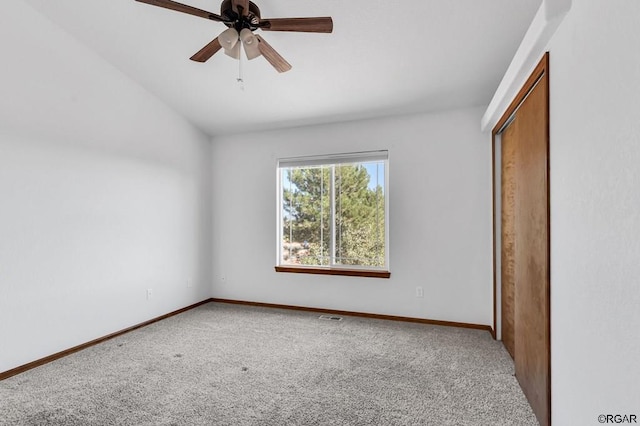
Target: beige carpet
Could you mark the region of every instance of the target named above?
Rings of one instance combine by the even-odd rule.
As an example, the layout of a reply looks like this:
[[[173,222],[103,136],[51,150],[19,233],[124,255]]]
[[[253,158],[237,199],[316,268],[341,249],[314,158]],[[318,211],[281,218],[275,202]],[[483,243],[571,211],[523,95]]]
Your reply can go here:
[[[513,375],[513,363],[501,344],[493,340],[488,332],[344,316],[342,321],[323,320],[313,313],[211,303],[98,345],[44,366],[0,382],[0,425],[408,425],[538,425]]]

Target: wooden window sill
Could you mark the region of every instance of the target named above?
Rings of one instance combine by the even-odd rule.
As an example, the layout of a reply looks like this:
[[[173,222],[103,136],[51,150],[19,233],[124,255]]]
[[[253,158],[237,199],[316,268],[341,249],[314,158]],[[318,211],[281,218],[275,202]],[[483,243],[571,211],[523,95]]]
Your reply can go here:
[[[352,269],[334,268],[320,268],[308,267],[286,266],[275,266],[275,272],[296,273],[330,275],[355,276],[361,277],[382,278],[390,278],[390,272],[381,270]]]

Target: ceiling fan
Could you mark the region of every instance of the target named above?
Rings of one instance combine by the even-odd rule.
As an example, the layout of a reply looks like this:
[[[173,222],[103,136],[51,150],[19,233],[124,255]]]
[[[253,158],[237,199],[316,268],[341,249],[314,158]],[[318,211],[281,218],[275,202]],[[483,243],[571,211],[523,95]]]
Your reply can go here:
[[[333,29],[332,17],[291,18],[283,18],[263,19],[257,6],[249,0],[223,0],[221,4],[221,14],[217,14],[169,0],[136,0],[136,1],[180,12],[223,23],[229,28],[224,31],[216,38],[191,57],[192,61],[205,62],[221,49],[228,55],[236,59],[240,58],[240,45],[244,48],[247,58],[251,60],[261,55],[279,72],[285,72],[291,70],[291,65],[279,54],[259,35],[254,34],[255,30],[270,31],[281,31],[331,33]]]

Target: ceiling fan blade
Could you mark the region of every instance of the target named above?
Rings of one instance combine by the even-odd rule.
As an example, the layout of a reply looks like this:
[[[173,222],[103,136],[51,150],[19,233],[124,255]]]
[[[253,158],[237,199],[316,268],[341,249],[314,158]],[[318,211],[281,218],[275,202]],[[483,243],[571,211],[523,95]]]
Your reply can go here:
[[[217,37],[215,39],[205,46],[199,51],[190,58],[191,60],[204,63],[205,62],[221,49],[221,45]]]
[[[240,14],[243,16],[247,16],[249,12],[249,0],[232,0],[232,5],[233,11],[234,11],[240,15]]]
[[[196,16],[215,21],[225,22],[228,20],[221,16],[207,11],[183,4],[169,0],[136,0],[136,1],[172,10],[177,11]]]
[[[267,31],[281,31],[304,32],[331,33],[333,30],[333,22],[331,17],[314,17],[310,18],[284,18],[264,19],[260,21],[260,29]]]
[[[265,58],[278,72],[282,73],[290,70],[293,67],[280,55],[259,35],[255,35],[255,37],[258,42],[258,46],[259,50]]]

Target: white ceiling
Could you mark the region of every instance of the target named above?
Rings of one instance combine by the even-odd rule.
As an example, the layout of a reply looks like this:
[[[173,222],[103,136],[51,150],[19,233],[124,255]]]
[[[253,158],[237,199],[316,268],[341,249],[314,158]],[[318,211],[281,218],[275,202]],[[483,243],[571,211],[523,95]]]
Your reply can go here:
[[[333,34],[268,32],[260,33],[294,68],[280,75],[262,57],[243,63],[244,91],[237,84],[238,62],[219,52],[205,64],[189,61],[191,56],[226,28],[224,24],[130,0],[25,0],[31,5],[165,102],[206,133],[216,135],[272,128],[339,121],[488,104],[542,0],[253,0],[259,6],[263,18],[280,17],[332,16],[334,23]],[[219,14],[221,0],[181,0],[186,4]]]

